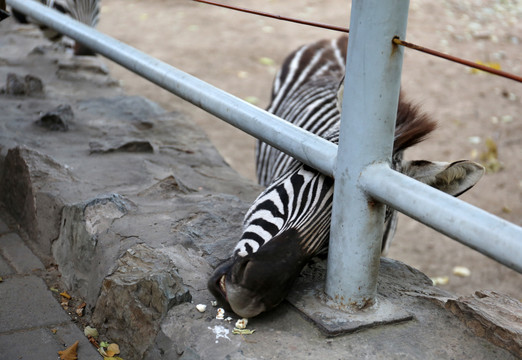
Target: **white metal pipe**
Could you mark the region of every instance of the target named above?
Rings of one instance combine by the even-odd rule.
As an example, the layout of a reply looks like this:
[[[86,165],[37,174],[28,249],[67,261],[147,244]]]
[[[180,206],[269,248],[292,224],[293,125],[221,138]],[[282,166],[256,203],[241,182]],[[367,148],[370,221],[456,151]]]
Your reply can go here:
[[[486,255],[517,271],[522,274],[522,228],[487,212],[455,198],[391,169],[387,165],[380,164],[367,167],[362,173],[359,180],[362,187],[375,199],[389,205],[403,213],[472,248]]]
[[[337,146],[324,139],[310,133],[283,120],[232,95],[175,68],[136,49],[112,38],[98,31],[35,1],[29,0],[6,0],[9,5],[45,25],[63,34],[72,38],[98,53],[114,61],[128,69],[238,128],[287,153],[291,153],[294,157],[327,175],[332,176],[337,152]]]
[[[376,292],[379,261],[383,232],[384,204],[371,204],[363,188],[358,183],[360,173],[370,164],[377,162],[388,163],[391,159],[399,94],[403,50],[391,42],[395,36],[405,38],[409,0],[353,0],[352,5],[347,60],[338,155],[336,164],[334,193],[326,285],[326,293],[341,307],[363,308],[373,303]]]

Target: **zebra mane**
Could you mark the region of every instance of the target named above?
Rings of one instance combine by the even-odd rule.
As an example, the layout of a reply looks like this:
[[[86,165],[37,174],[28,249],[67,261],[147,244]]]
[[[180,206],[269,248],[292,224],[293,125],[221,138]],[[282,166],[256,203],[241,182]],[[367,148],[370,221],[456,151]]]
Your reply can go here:
[[[401,93],[399,100],[396,123],[394,144],[393,151],[395,153],[401,152],[408,148],[417,144],[425,140],[430,133],[435,130],[437,126],[435,121],[430,118],[427,114],[420,111],[418,106],[404,100],[404,99]]]

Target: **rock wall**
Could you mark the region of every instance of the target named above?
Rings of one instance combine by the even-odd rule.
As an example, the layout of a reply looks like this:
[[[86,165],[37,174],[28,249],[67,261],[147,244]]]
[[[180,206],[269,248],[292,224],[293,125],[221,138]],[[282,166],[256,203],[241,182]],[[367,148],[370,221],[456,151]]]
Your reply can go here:
[[[36,28],[2,22],[0,73],[0,107],[3,111],[0,126],[0,199],[28,235],[31,246],[46,264],[56,263],[69,290],[86,301],[95,323],[128,350],[125,358],[139,358],[151,344],[167,311],[175,305],[191,300],[191,287],[185,285],[186,279],[196,278],[197,291],[205,289],[207,276],[215,265],[227,257],[240,231],[242,218],[249,204],[260,191],[259,187],[242,178],[224,162],[203,133],[182,114],[167,112],[146,98],[124,95],[116,81],[110,78],[100,57],[72,57],[59,46],[45,42]],[[179,271],[185,276],[179,277],[176,262],[185,264]]]
[[[181,113],[168,113],[150,100],[124,94],[115,80],[111,79],[100,58],[72,57],[59,46],[47,43],[35,27],[17,25],[8,19],[0,24],[0,195],[0,199],[28,235],[29,244],[46,265],[57,263],[67,289],[87,302],[87,315],[92,316],[92,325],[121,346],[124,359],[161,359],[348,358],[449,358],[466,356],[473,359],[515,358],[507,352],[468,332],[464,323],[437,304],[458,299],[433,287],[423,274],[399,262],[382,260],[379,295],[398,304],[407,315],[399,325],[371,326],[365,331],[335,338],[325,336],[294,307],[285,302],[272,312],[250,320],[257,332],[251,337],[232,335],[233,323],[215,319],[216,309],[210,306],[212,298],[206,289],[206,282],[213,267],[227,258],[240,235],[242,218],[250,203],[262,189],[242,178],[225,163],[202,132]],[[507,341],[510,351],[520,355],[520,341]],[[198,312],[194,306],[199,303],[210,305],[204,313]]]

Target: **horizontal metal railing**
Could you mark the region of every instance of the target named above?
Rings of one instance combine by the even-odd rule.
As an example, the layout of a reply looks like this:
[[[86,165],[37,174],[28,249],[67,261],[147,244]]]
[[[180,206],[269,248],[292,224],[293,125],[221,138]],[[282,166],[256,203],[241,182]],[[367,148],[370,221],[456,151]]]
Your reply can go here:
[[[38,21],[78,41],[88,47],[163,88],[235,126],[291,155],[327,175],[331,176],[335,174],[337,159],[337,146],[282,120],[275,116],[150,56],[36,2],[29,0],[7,0],[7,4]],[[358,184],[365,192],[379,201],[383,202],[511,268],[522,273],[522,228],[407,177],[392,170],[385,164],[367,165],[360,174]],[[346,199],[333,199],[342,204],[347,204]]]
[[[31,0],[7,0],[7,4],[37,21],[81,43],[133,72],[240,129],[277,147],[284,151],[292,154],[301,161],[328,175],[333,175],[332,170],[334,166],[336,157],[336,146],[327,141],[287,122],[283,122],[277,117],[199,79],[175,68],[132,47],[39,3]],[[290,137],[292,141],[284,141]]]

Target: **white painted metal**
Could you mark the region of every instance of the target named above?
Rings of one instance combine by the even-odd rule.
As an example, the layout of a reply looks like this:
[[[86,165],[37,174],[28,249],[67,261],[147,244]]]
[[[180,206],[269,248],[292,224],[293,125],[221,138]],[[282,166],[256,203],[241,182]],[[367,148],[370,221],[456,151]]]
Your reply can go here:
[[[333,175],[337,146],[285,121],[232,95],[175,68],[136,49],[112,38],[90,27],[76,21],[35,1],[29,0],[7,0],[8,4],[39,22],[78,41],[98,53],[118,63],[126,68],[242,130],[286,152],[291,153],[294,157],[328,175]]]
[[[375,299],[382,237],[383,233],[384,205],[371,201],[359,181],[360,173],[371,163],[387,163],[391,160],[400,85],[403,49],[392,43],[394,36],[405,38],[409,0],[353,0],[352,5],[341,123],[339,146],[336,171],[326,286],[325,291],[338,305],[362,308],[372,304]]]
[[[482,253],[521,273],[522,273],[522,228],[480,209],[439,191],[391,169],[384,163],[367,167],[360,176],[360,183],[371,196],[378,200],[390,205],[401,212]]]

